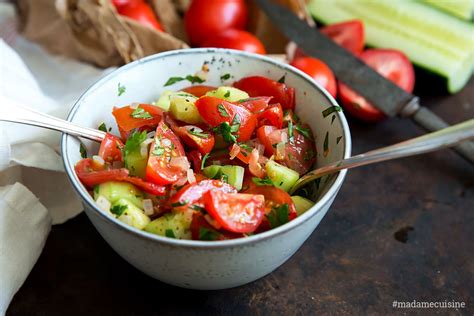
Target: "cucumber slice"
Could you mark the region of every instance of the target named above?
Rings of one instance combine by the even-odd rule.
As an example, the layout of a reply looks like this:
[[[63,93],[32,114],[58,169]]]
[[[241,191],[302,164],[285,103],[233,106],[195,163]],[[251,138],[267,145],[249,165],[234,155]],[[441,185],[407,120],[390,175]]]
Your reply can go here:
[[[266,169],[267,175],[273,183],[274,186],[279,188],[287,192],[290,190],[299,178],[299,174],[295,171],[271,160],[266,163]]]
[[[129,171],[131,176],[136,176],[141,178],[145,178],[147,162],[148,160],[148,155],[144,156],[142,156],[139,150],[138,151],[128,152],[124,155],[124,160],[125,166]]]
[[[150,222],[150,220],[148,216],[144,214],[144,212],[133,203],[127,199],[122,198],[112,205],[111,212],[118,216],[117,218],[121,221],[136,228],[141,229],[145,228]]]
[[[116,203],[119,199],[126,199],[132,203],[137,207],[142,208],[143,200],[143,193],[139,190],[133,185],[129,183],[123,182],[118,182],[110,181],[112,182],[107,182],[97,185],[94,189],[94,198],[96,201],[98,197],[102,195],[104,197],[112,204]]]
[[[241,190],[242,188],[243,181],[245,169],[241,166],[227,165],[223,166],[215,165],[210,166],[206,167],[202,170],[204,175],[209,178],[214,179],[221,179],[225,181],[229,184],[236,188],[237,190]]]
[[[245,92],[239,89],[232,87],[226,86],[222,86],[215,90],[209,91],[206,94],[206,96],[210,96],[226,100],[230,102],[235,102],[240,100],[249,98],[249,95]]]
[[[190,97],[194,98],[195,97],[191,94],[181,91],[176,92],[176,91],[169,90],[165,90],[160,96],[160,98],[155,102],[153,104],[161,108],[165,111],[169,111],[169,110],[171,103],[171,98],[177,96],[186,97]]]
[[[172,212],[164,215],[150,222],[144,229],[146,231],[158,235],[179,239],[191,239],[190,225],[192,220],[192,212]]]
[[[170,105],[169,110],[173,115],[177,119],[184,122],[191,124],[197,124],[203,122],[201,117],[195,105],[197,98],[193,96],[185,96],[178,94],[171,96],[170,101]]]
[[[325,24],[335,23],[352,19],[360,19],[364,22],[366,33],[366,43],[370,46],[385,48],[399,49],[407,55],[413,63],[445,78],[448,91],[452,93],[459,91],[467,82],[474,66],[474,26],[451,16],[442,13],[437,10],[417,2],[405,0],[390,1],[386,0],[375,1],[365,0],[335,0],[331,1],[319,0],[311,0],[307,8],[315,18]]]
[[[297,214],[299,216],[305,212],[312,207],[315,203],[303,197],[299,196],[291,196],[291,198],[293,201],[294,202]]]
[[[472,21],[474,18],[474,0],[459,0],[451,1],[429,0],[422,0],[427,4],[444,11],[450,14],[468,21]]]

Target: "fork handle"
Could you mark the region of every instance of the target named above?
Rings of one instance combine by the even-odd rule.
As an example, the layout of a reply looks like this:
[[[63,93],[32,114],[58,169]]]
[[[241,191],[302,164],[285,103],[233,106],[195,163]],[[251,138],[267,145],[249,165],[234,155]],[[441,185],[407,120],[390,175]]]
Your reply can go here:
[[[57,118],[31,109],[3,96],[0,96],[0,121],[12,122],[45,128],[62,132],[72,135],[100,142],[104,139],[106,133],[102,131],[77,125],[68,121]]]

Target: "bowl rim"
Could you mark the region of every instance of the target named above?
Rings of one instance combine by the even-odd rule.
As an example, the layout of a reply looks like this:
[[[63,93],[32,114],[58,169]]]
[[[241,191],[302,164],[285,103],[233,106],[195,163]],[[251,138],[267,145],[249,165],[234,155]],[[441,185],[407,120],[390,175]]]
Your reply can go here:
[[[343,170],[338,173],[334,182],[330,187],[310,209],[293,220],[283,225],[265,232],[243,238],[214,241],[207,241],[175,239],[146,232],[124,223],[100,210],[96,205],[90,195],[78,179],[68,155],[68,140],[74,137],[63,132],[61,139],[61,156],[66,173],[71,184],[82,200],[104,220],[109,222],[115,227],[143,239],[166,244],[170,246],[178,246],[186,248],[203,248],[210,249],[223,248],[253,244],[288,232],[299,226],[320,212],[322,208],[332,197],[336,195],[344,180],[348,170]],[[255,59],[295,74],[305,80],[318,91],[334,106],[340,106],[330,94],[310,77],[298,69],[288,64],[283,63],[267,56],[230,49],[212,48],[189,48],[164,52],[145,57],[124,65],[109,73],[92,84],[76,101],[67,115],[67,121],[72,121],[84,99],[101,87],[105,83],[123,72],[155,60],[177,55],[202,54],[216,53],[241,56],[246,58]],[[346,119],[342,111],[335,112],[341,122],[344,139],[344,159],[350,157],[352,145],[350,130]]]

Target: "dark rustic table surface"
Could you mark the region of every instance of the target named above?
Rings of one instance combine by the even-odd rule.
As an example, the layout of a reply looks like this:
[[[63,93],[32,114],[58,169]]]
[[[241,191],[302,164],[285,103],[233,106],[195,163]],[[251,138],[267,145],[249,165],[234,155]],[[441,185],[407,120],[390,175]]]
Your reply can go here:
[[[240,315],[377,314],[408,313],[414,310],[397,310],[392,307],[393,301],[465,301],[466,308],[458,310],[415,310],[429,314],[461,313],[473,315],[474,309],[474,168],[450,150],[445,151],[368,166],[350,171],[334,204],[316,230],[296,254],[277,270],[256,282],[233,289],[218,291],[195,291],[173,287],[150,278],[135,269],[115,253],[95,230],[86,216],[82,214],[62,225],[53,227],[42,254],[26,281],[12,301],[7,315],[174,315],[195,314]],[[391,119],[376,125],[369,125],[350,120],[354,154],[401,141],[421,134],[422,130],[409,120]],[[474,78],[471,83],[458,94],[450,96],[437,93],[429,81],[424,80],[425,87],[417,87],[417,93],[423,96],[423,103],[452,124],[474,117]]]

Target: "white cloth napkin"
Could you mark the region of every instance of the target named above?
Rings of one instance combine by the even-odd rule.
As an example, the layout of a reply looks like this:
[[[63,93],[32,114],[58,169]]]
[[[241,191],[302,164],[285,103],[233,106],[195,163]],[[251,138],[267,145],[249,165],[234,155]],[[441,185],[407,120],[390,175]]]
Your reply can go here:
[[[13,296],[23,283],[41,253],[52,224],[60,224],[82,212],[82,207],[63,171],[63,167],[59,152],[60,133],[34,127],[10,123],[0,122],[0,316],[5,313]],[[112,69],[98,69],[89,65],[58,56],[52,56],[38,46],[17,35],[15,15],[12,4],[0,3],[0,95],[41,112],[64,118],[75,101],[90,85]],[[0,104],[0,113],[5,110],[14,111],[8,104]]]

